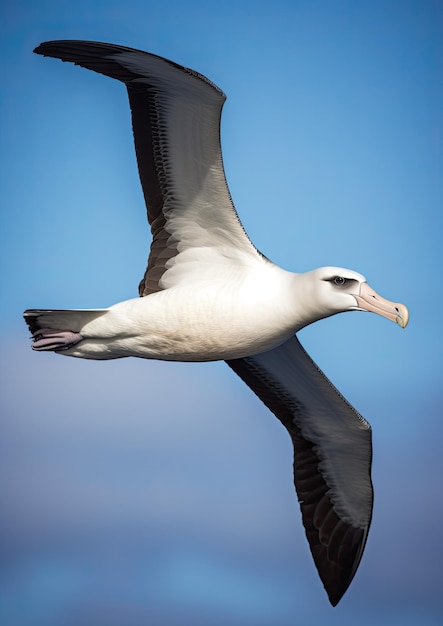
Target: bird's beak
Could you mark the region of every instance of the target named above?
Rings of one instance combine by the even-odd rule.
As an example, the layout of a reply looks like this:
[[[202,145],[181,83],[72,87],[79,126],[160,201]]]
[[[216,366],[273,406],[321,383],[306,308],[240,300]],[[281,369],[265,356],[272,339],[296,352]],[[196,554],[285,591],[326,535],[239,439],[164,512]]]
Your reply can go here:
[[[354,295],[358,305],[361,310],[365,310],[373,312],[385,317],[397,323],[400,327],[405,328],[408,323],[409,315],[407,307],[400,303],[394,303],[382,297],[378,294],[365,282],[360,285],[360,291],[359,295]]]

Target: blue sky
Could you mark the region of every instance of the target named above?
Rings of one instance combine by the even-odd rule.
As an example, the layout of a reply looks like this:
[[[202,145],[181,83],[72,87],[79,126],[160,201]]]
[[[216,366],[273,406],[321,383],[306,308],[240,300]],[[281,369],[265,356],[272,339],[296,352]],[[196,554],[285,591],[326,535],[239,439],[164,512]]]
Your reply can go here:
[[[262,625],[373,624],[420,626],[441,623],[442,477],[441,246],[443,191],[443,4],[435,0],[378,1],[161,2],[19,1],[1,7],[0,159],[2,307],[1,450],[0,621],[9,626],[58,626],[62,624]],[[374,315],[339,315],[305,329],[299,336],[317,363],[373,426],[375,504],[373,524],[360,570],[339,607],[331,609],[311,562],[293,489],[291,446],[281,426],[224,364],[173,364],[135,360],[97,363],[33,353],[21,314],[25,308],[96,308],[135,296],[150,243],[134,156],[126,94],[119,82],[31,53],[42,40],[71,38],[101,40],[148,50],[200,71],[227,92],[222,129],[224,160],[231,192],[244,225],[258,249],[289,270],[302,271],[323,265],[339,265],[360,271],[383,296],[409,305],[411,320],[405,331]]]

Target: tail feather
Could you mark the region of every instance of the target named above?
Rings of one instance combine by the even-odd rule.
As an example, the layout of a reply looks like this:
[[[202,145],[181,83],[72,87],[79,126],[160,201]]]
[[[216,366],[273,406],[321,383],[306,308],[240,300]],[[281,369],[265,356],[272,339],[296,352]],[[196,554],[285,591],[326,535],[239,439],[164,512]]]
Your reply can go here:
[[[106,309],[96,310],[48,310],[33,309],[24,311],[24,318],[33,336],[33,349],[41,351],[54,351],[65,350],[82,341],[83,337],[81,333],[84,326],[98,317],[106,313]]]

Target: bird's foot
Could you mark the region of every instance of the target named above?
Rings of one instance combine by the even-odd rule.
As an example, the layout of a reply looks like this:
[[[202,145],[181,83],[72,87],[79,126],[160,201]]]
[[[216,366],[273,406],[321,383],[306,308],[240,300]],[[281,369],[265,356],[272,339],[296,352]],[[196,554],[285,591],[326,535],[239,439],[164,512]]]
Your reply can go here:
[[[32,347],[33,350],[42,351],[57,351],[66,350],[70,348],[81,341],[83,337],[80,333],[71,331],[66,331],[54,329],[40,328],[34,334],[34,341]]]

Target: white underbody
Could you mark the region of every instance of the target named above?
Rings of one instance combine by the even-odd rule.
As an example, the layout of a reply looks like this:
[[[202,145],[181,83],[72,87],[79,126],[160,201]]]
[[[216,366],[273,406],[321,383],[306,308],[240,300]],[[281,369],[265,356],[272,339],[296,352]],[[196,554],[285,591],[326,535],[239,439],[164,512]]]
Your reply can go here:
[[[290,288],[297,276],[270,264],[262,265],[260,272],[238,272],[234,280],[215,280],[202,284],[190,283],[160,291],[142,298],[136,298],[116,304],[95,319],[76,329],[82,334],[83,340],[71,348],[60,352],[68,356],[96,359],[108,359],[132,356],[153,359],[189,361],[206,361],[238,358],[264,352],[282,343],[305,324],[306,312],[289,295],[294,292]],[[63,328],[73,327],[68,320],[49,318],[49,324]]]

